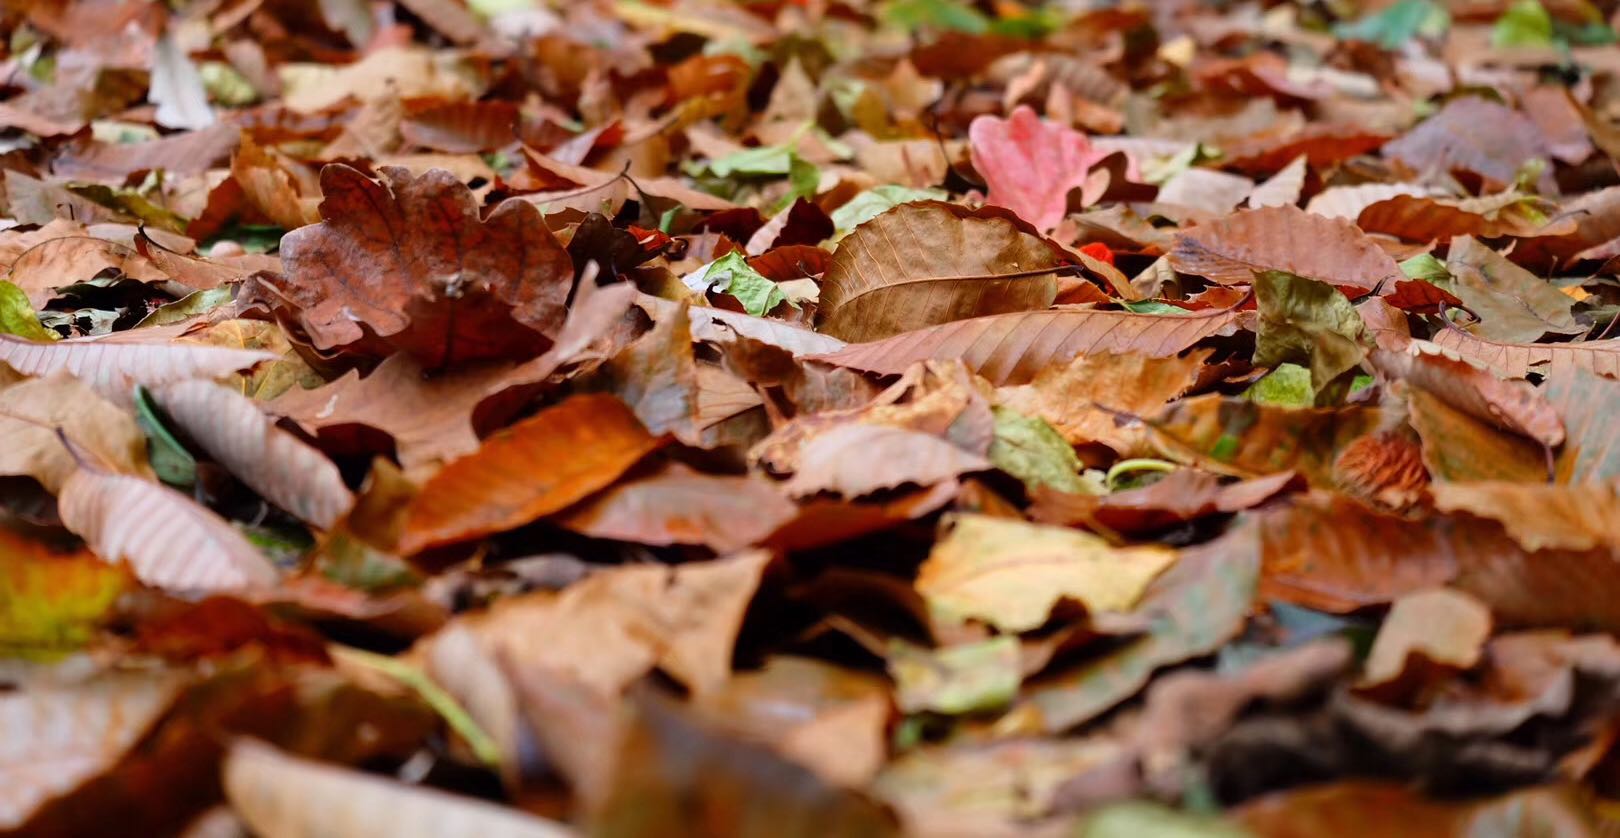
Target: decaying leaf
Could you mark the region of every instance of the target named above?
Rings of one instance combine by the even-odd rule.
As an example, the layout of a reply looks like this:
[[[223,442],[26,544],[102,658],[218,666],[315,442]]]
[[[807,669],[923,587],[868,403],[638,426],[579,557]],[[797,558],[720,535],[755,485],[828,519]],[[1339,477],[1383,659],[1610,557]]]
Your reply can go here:
[[[1253,282],[1255,271],[1281,271],[1331,285],[1351,296],[1360,297],[1384,281],[1401,277],[1398,264],[1352,224],[1308,213],[1290,206],[1243,211],[1209,225],[1201,225],[1177,237],[1175,248],[1170,254],[1171,264],[1178,271],[1197,274],[1222,284],[1247,284]]]

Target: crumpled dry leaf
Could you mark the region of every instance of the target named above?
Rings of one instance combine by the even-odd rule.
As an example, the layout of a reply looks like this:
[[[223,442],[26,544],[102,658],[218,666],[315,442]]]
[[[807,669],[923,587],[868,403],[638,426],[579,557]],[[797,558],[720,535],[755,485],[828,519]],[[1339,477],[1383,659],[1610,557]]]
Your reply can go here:
[[[560,335],[573,276],[572,262],[530,203],[507,201],[482,220],[470,191],[458,179],[438,169],[416,178],[399,168],[383,167],[383,185],[344,165],[331,165],[321,171],[321,223],[296,230],[283,238],[281,251],[286,276],[264,279],[293,309],[290,313],[319,350],[351,348],[385,355],[387,347],[408,352],[429,369],[479,359],[532,357],[547,348]]]

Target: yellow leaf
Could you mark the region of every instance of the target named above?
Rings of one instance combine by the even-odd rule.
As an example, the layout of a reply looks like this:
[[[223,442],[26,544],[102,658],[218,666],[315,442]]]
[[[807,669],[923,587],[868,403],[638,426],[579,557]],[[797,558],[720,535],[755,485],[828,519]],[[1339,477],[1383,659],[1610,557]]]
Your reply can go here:
[[[1116,548],[1100,538],[1080,531],[978,515],[957,515],[945,525],[950,529],[936,544],[920,570],[916,586],[938,616],[953,620],[980,619],[1010,633],[1035,629],[1046,621],[1054,605],[1063,597],[1081,602],[1091,613],[1130,611],[1151,581],[1175,560],[1175,550],[1159,546]]]

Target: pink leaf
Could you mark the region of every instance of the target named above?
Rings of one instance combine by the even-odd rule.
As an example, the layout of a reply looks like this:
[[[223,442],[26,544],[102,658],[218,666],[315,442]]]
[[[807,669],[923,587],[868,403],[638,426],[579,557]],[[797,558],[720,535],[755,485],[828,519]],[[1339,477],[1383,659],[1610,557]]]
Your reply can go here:
[[[1085,135],[1061,124],[1042,120],[1029,106],[1020,106],[1006,119],[985,115],[975,118],[968,129],[973,166],[988,184],[987,203],[1007,208],[1042,230],[1051,230],[1066,215],[1069,190],[1085,186],[1089,168],[1107,155],[1093,146]],[[1128,166],[1134,180],[1135,165],[1132,161]]]

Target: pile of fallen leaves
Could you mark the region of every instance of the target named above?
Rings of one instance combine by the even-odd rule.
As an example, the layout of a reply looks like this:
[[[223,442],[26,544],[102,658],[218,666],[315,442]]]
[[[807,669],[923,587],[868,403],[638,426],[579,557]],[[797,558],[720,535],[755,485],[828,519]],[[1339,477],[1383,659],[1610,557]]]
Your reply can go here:
[[[1459,0],[1107,4],[948,0],[17,0],[3,5],[0,177],[0,829],[35,835],[444,836],[1589,835],[1620,822],[1620,65],[1610,0]]]

